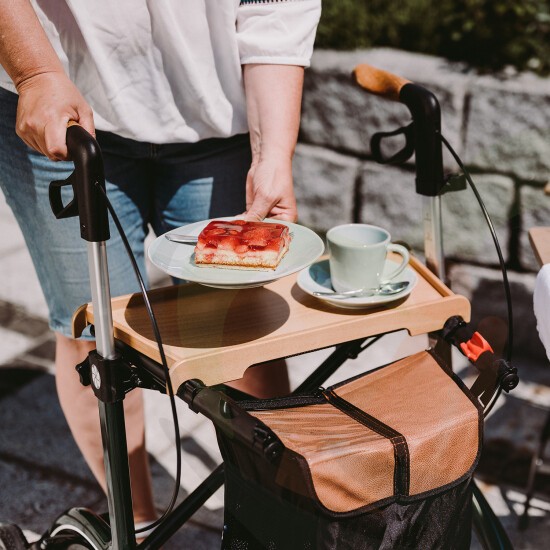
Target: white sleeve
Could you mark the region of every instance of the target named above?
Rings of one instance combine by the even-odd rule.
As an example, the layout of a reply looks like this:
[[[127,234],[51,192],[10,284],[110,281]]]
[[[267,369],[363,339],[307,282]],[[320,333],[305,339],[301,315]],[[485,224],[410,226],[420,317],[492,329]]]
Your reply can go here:
[[[281,64],[309,66],[312,53],[316,30],[321,15],[321,0],[241,0],[238,8],[237,19],[237,37],[241,64],[259,63],[264,64]]]

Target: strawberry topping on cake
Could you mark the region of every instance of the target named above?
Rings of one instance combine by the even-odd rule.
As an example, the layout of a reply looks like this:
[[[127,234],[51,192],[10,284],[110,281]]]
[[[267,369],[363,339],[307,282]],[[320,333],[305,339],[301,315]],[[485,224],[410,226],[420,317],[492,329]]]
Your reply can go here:
[[[253,222],[247,222],[243,220],[226,221],[220,220],[213,220],[200,233],[195,250],[195,262],[198,267],[217,267],[237,269],[275,269],[288,249],[291,237],[287,226],[279,223]]]

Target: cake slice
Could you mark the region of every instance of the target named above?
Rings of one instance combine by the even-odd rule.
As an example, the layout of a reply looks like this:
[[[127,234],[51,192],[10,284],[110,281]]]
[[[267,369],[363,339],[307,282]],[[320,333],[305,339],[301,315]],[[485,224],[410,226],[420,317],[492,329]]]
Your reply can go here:
[[[195,250],[195,264],[200,267],[213,267],[237,269],[255,269],[266,270],[275,269],[288,249],[291,238],[288,227],[284,224],[260,222],[247,222],[243,220],[226,221],[220,220],[213,220],[200,233]]]

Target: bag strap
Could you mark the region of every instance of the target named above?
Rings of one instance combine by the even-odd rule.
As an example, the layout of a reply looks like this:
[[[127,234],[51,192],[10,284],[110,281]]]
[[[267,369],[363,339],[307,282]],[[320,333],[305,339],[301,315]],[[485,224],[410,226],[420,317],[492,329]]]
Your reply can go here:
[[[394,470],[394,496],[408,496],[410,484],[410,458],[408,446],[404,436],[389,426],[350,403],[338,395],[333,389],[325,390],[323,395],[330,404],[358,422],[387,439],[389,439],[393,447],[395,463]]]
[[[323,395],[323,388],[320,388],[312,394],[299,394],[282,397],[261,399],[239,400],[238,405],[243,409],[247,411],[254,411],[291,408],[300,407],[318,404],[327,403]]]
[[[390,441],[394,450],[395,465],[394,470],[394,496],[408,496],[410,483],[410,460],[408,446],[404,436],[389,426],[343,399],[331,388],[326,390],[320,388],[313,394],[293,395],[279,398],[242,400],[238,401],[239,407],[246,411],[254,411],[293,408],[328,403],[356,421]]]

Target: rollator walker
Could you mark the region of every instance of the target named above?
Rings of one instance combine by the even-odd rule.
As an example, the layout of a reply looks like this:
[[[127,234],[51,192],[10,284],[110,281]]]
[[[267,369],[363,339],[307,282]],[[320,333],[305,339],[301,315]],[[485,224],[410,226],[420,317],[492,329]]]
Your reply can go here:
[[[471,478],[478,458],[484,408],[491,407],[501,390],[510,391],[518,382],[517,372],[508,361],[496,357],[489,344],[469,326],[470,303],[446,287],[441,222],[441,195],[447,184],[443,171],[440,108],[436,97],[423,87],[364,64],[354,70],[354,79],[368,92],[405,104],[413,118],[406,128],[374,135],[371,146],[374,157],[383,163],[401,163],[416,154],[416,192],[422,196],[426,266],[413,257],[410,263],[419,280],[407,300],[365,311],[335,310],[300,292],[292,275],[261,288],[233,291],[219,290],[188,284],[150,291],[148,301],[138,294],[111,299],[105,242],[110,238],[102,159],[98,144],[80,125],[67,128],[67,146],[76,169],[67,181],[50,184],[51,207],[58,218],[80,216],[81,237],[87,241],[92,301],[75,312],[72,328],[76,337],[91,323],[98,347],[77,369],[82,383],[90,386],[98,398],[107,482],[108,517],[78,507],[60,515],[33,549],[89,548],[95,550],[153,550],[161,547],[227,480],[222,548],[230,548],[438,548],[447,535],[456,549],[469,546],[471,522],[484,549],[513,548],[497,517]],[[138,387],[175,395],[215,424],[224,461],[182,502],[173,508],[141,543],[136,544],[128,466],[123,407],[124,394]],[[286,398],[258,401],[223,384],[241,377],[250,365],[335,346],[333,353]],[[318,448],[302,456],[282,426],[317,417],[324,411],[354,433],[372,440],[382,451],[369,450],[368,441],[342,463],[333,449],[327,477],[316,467]],[[454,424],[428,418],[435,439],[432,451],[413,422],[408,435],[390,424],[404,422],[391,414],[399,405],[389,391],[376,415],[368,409],[372,400],[383,393],[383,377],[391,375],[396,393],[410,374],[417,372],[402,392],[408,398],[437,402],[437,390],[423,387],[425,379],[433,376],[448,388]],[[346,361],[357,356],[385,334],[405,329],[412,335],[429,334],[431,349],[419,358],[408,358],[327,389],[320,386]],[[177,311],[216,311],[226,292],[233,292],[226,314],[237,320],[250,312],[267,311],[255,321],[267,328],[226,343],[211,339],[199,316],[190,321],[178,319]],[[452,478],[421,485],[430,468],[447,476],[457,458],[437,449],[451,430],[473,445],[457,454],[471,453],[470,462]],[[449,370],[451,345],[456,345],[479,370],[480,375],[468,391]],[[0,549],[17,550],[29,547],[16,526],[0,526]],[[382,141],[396,134],[404,134],[406,146],[387,160],[382,153]],[[352,464],[366,474],[352,482],[342,498]],[[408,524],[407,509],[425,516],[424,526]],[[366,488],[378,476],[381,488],[377,497],[365,497]],[[62,204],[61,189],[71,184],[75,198],[68,204]],[[427,522],[440,524],[439,532],[425,533]],[[441,458],[431,466],[415,456]],[[388,512],[401,515],[400,522],[388,523]],[[153,308],[157,322],[151,330],[147,322]],[[467,433],[460,423],[467,416],[470,427]],[[348,449],[343,432],[340,447]],[[414,538],[407,547],[403,542],[409,535]],[[399,542],[391,545],[391,530]],[[160,335],[167,345],[159,349]],[[189,344],[200,336],[201,345]],[[381,467],[371,464],[375,455]]]

